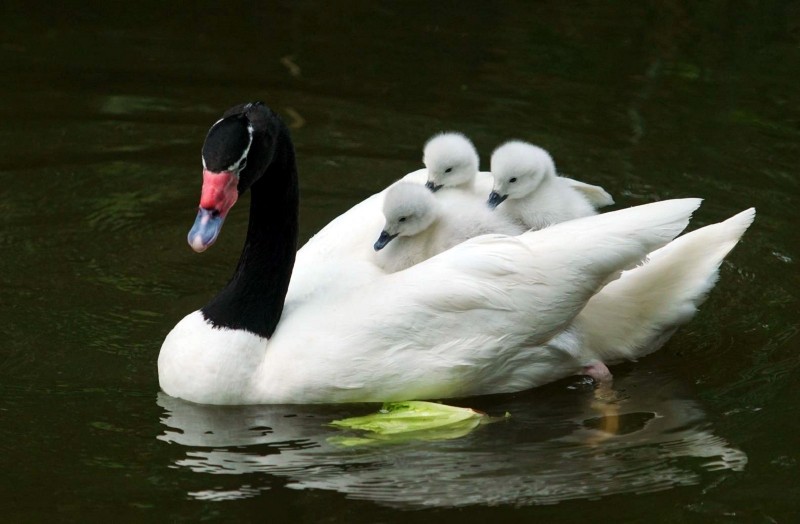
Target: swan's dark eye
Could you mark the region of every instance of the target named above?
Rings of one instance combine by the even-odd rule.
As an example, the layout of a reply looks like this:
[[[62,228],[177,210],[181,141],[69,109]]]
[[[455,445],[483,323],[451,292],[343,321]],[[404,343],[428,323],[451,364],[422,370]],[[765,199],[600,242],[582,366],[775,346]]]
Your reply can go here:
[[[512,177],[509,181],[510,183],[514,183],[518,180],[517,179],[516,177]]]
[[[448,168],[443,172],[448,173],[450,173],[451,172],[453,168],[451,167],[449,168]]]
[[[405,222],[407,219],[407,217],[403,216],[405,217],[400,217],[398,221],[401,222]]]

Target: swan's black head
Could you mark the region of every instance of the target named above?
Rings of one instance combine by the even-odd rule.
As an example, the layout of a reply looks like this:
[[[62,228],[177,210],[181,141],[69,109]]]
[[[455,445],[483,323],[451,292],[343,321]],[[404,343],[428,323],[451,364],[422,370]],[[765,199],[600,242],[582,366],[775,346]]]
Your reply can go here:
[[[254,129],[244,113],[241,113],[222,118],[211,127],[208,133],[202,149],[202,157],[204,168],[214,172],[230,171],[235,172],[246,167],[247,157],[252,144]]]
[[[235,106],[226,111],[221,119],[211,126],[202,149],[202,157],[205,170],[214,173],[228,172],[236,175],[239,195],[243,194],[255,182],[261,177],[272,159],[274,148],[280,125],[280,119],[273,111],[260,101]]]
[[[260,101],[235,106],[226,111],[221,119],[211,126],[202,149],[203,173],[203,186],[197,219],[188,236],[189,243],[196,252],[204,251],[216,240],[225,217],[240,195],[247,191],[265,172],[274,155],[276,141],[282,125],[278,116]]]

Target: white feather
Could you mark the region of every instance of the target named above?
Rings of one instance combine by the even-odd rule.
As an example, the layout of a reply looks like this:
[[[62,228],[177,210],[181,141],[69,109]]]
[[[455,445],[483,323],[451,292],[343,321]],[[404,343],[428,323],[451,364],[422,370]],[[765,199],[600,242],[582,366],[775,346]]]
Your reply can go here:
[[[684,235],[649,255],[643,265],[623,273],[621,278],[609,284],[590,300],[576,322],[576,327],[587,350],[606,363],[638,358],[658,349],[675,329],[692,318],[717,280],[719,266],[755,218],[755,210],[750,208],[723,222],[707,226]]]

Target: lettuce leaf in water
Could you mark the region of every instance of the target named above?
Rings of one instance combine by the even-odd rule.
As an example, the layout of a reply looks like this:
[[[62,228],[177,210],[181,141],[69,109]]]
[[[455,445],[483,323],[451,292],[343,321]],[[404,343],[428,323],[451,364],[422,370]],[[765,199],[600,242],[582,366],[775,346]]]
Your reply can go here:
[[[352,446],[380,442],[404,442],[410,440],[438,440],[459,438],[467,434],[479,425],[493,420],[486,414],[470,409],[423,401],[386,402],[378,413],[359,417],[353,417],[331,422],[331,426],[366,432],[362,437],[353,437],[339,436],[329,439],[332,443],[344,446]]]

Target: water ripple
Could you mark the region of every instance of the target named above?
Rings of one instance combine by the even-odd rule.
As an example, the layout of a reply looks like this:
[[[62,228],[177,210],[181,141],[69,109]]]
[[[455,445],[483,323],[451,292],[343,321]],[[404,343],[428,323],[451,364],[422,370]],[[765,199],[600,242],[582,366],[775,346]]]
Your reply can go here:
[[[232,492],[230,486],[187,493],[192,499],[213,500],[253,497],[271,485],[270,479],[283,478],[288,488],[332,490],[348,496],[402,508],[510,505],[515,506],[551,504],[574,499],[595,499],[617,494],[638,494],[697,484],[712,472],[744,470],[748,456],[714,433],[696,402],[666,395],[663,384],[648,387],[649,377],[632,375],[617,386],[636,393],[621,400],[603,403],[593,398],[593,392],[561,390],[553,397],[532,403],[526,398],[492,401],[481,409],[511,412],[511,419],[481,427],[465,437],[441,441],[417,441],[343,449],[335,444],[338,431],[326,424],[335,418],[373,410],[373,406],[285,406],[217,407],[201,406],[160,395],[157,403],[167,411],[161,421],[166,427],[158,439],[182,446],[184,451],[174,464],[203,476],[213,485],[216,475],[243,476],[248,482]]]

